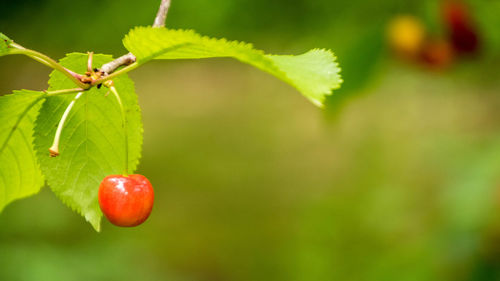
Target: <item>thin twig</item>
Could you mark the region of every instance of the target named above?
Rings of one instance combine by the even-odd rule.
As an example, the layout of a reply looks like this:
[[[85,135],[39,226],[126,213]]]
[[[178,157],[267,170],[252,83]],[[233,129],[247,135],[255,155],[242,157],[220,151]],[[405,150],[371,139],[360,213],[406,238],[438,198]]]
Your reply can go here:
[[[93,56],[94,53],[92,52],[88,52],[88,57],[87,68],[87,72],[92,72]]]
[[[110,74],[120,67],[130,65],[136,62],[136,58],[133,54],[129,52],[129,53],[122,56],[110,62],[103,65],[99,70],[105,76]],[[155,19],[154,22],[153,27],[156,28],[164,27],[166,19],[170,6],[171,0],[162,0]]]
[[[128,72],[138,67],[140,65],[136,62],[135,62],[125,67],[120,69],[110,74],[105,76],[101,76],[101,77],[95,80],[91,83],[92,87],[94,85],[98,85],[114,78],[120,75]]]
[[[135,62],[136,60],[135,56],[131,53],[128,53],[110,62],[103,65],[100,70],[102,72],[106,75],[110,74],[120,67],[120,66],[129,65]]]
[[[154,22],[153,27],[164,27],[168,11],[170,7],[170,4],[171,0],[162,0],[157,14]]]

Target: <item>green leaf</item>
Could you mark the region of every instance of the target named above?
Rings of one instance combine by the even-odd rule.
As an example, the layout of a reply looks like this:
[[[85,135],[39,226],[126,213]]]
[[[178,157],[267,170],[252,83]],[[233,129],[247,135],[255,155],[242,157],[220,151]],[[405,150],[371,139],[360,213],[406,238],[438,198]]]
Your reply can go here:
[[[153,59],[193,59],[219,57],[231,57],[254,66],[279,78],[295,87],[307,98],[318,106],[322,106],[325,96],[331,94],[332,90],[338,88],[342,81],[339,74],[340,69],[332,52],[328,50],[315,49],[298,56],[289,56],[267,55],[262,51],[254,49],[252,45],[245,43],[223,39],[216,39],[202,36],[191,30],[172,30],[164,28],[136,27],[127,34],[123,41],[125,47],[136,56],[139,65]]]
[[[0,32],[0,39],[1,39],[8,43],[12,42],[12,40],[4,34]]]
[[[124,171],[125,148],[120,109],[114,96],[110,94],[106,96],[107,88],[98,89],[94,87],[83,94],[76,102],[67,119],[61,135],[59,147],[60,155],[54,158],[49,157],[48,149],[52,144],[56,129],[60,119],[69,103],[73,100],[75,94],[51,97],[47,99],[42,108],[35,129],[35,145],[41,165],[49,186],[62,201],[89,221],[96,230],[100,231],[100,220],[102,216],[97,199],[99,185],[105,176],[113,174],[120,174]],[[129,167],[131,172],[136,168],[141,153],[142,137],[142,126],[140,109],[138,105],[133,83],[125,74],[114,79],[115,86],[120,94],[127,113],[129,144]],[[86,72],[87,54],[71,53],[60,61],[63,66],[79,73]],[[68,78],[57,71],[52,71],[49,82],[49,90],[58,90],[76,87]],[[111,56],[94,54],[93,61],[96,67],[112,60]]]
[[[44,93],[24,90],[14,92],[13,94],[0,97],[0,211],[9,203],[14,200],[29,196],[38,192],[43,185],[43,178],[33,148],[33,132],[34,122],[37,116]]]
[[[12,40],[2,33],[0,33],[0,56],[6,55],[9,51],[9,45],[12,41]]]

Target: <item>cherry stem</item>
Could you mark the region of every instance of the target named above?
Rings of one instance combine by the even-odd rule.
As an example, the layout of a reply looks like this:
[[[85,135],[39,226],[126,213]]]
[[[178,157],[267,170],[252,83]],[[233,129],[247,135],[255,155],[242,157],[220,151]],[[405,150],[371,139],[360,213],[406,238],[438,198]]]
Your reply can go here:
[[[129,149],[128,140],[127,122],[125,110],[122,101],[118,92],[114,86],[114,84],[112,80],[108,80],[105,86],[109,87],[110,91],[112,92],[116,99],[119,105],[121,111],[122,121],[122,126],[124,134],[125,142],[125,161],[124,172],[124,176],[128,176]]]
[[[90,86],[80,81],[81,75],[69,70],[65,68],[54,60],[46,55],[36,51],[29,49],[25,48],[21,45],[14,43],[9,44],[14,49],[9,53],[14,54],[20,54],[25,55],[47,66],[59,71],[65,75],[71,80],[78,86],[84,89],[90,88]]]
[[[54,157],[59,155],[59,145],[61,133],[64,126],[64,124],[66,120],[76,101],[82,96],[83,92],[79,92],[75,97],[70,103],[63,114],[62,118],[60,120],[57,128],[52,146],[49,148],[50,156]]]

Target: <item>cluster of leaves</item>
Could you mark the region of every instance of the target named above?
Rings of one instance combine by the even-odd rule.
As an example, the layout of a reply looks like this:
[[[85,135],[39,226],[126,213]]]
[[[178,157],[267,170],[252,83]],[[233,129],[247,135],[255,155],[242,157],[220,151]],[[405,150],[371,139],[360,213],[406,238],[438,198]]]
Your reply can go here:
[[[102,214],[98,206],[97,192],[100,181],[107,175],[121,173],[125,159],[125,138],[128,134],[129,173],[136,168],[141,154],[142,136],[141,115],[133,83],[124,73],[113,78],[114,84],[122,99],[126,114],[127,132],[123,131],[120,107],[112,97],[106,95],[107,89],[94,87],[85,90],[68,116],[60,141],[60,157],[51,158],[47,150],[51,145],[59,121],[69,103],[75,98],[76,93],[61,95],[52,95],[48,93],[75,87],[75,83],[57,69],[50,74],[48,91],[34,91],[22,90],[0,97],[0,210],[12,201],[37,193],[45,182],[64,203],[79,213],[99,232]],[[322,106],[326,96],[341,85],[339,69],[334,56],[329,50],[314,49],[302,55],[294,56],[268,55],[246,43],[204,37],[190,30],[172,30],[164,28],[136,27],[123,40],[124,45],[137,59],[134,68],[153,59],[193,59],[215,57],[231,57],[254,66],[275,76],[295,87],[308,99],[318,106]],[[58,63],[76,73],[86,72],[88,54],[70,53]],[[0,56],[12,53],[12,40],[0,33]],[[93,55],[94,66],[102,65],[112,60],[110,55]]]

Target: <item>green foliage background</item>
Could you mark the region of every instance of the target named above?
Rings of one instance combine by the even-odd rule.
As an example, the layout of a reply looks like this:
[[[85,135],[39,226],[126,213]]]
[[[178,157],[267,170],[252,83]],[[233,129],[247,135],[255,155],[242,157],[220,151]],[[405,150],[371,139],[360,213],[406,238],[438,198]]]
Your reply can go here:
[[[297,280],[498,280],[500,273],[500,220],[499,215],[500,156],[499,89],[498,80],[499,42],[497,33],[499,6],[491,1],[471,1],[484,34],[483,54],[478,58],[462,61],[446,72],[432,72],[393,61],[387,54],[383,43],[385,22],[396,13],[408,12],[421,16],[435,34],[442,32],[436,11],[436,1],[377,1],[287,0],[173,1],[166,25],[175,28],[192,28],[207,35],[251,42],[258,48],[275,54],[300,53],[315,47],[333,49],[343,69],[344,87],[334,94],[325,112],[313,107],[291,87],[265,73],[227,59],[199,61],[154,61],[131,73],[142,108],[145,129],[143,155],[138,171],[150,179],[156,190],[156,204],[150,220],[137,229],[119,229],[105,222],[101,233],[95,233],[87,223],[60,202],[47,187],[40,194],[8,205],[0,215],[0,280],[189,280],[212,281]],[[76,5],[70,0],[31,1],[4,1],[1,5],[0,30],[21,44],[59,58],[72,51],[124,54],[120,40],[133,26],[151,24],[159,1],[86,1]],[[23,57],[2,57],[0,61],[0,93],[9,93],[16,89],[46,89],[50,70]]]

